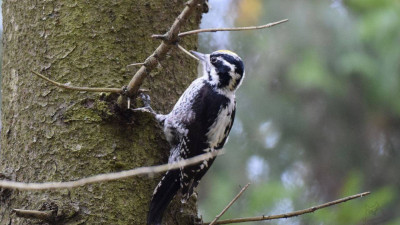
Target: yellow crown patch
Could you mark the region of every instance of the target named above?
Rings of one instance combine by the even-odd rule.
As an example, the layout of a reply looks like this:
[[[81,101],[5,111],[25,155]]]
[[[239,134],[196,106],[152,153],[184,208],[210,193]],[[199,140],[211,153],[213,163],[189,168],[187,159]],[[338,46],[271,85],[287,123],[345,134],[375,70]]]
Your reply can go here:
[[[237,54],[229,50],[218,50],[217,52],[230,54],[234,55],[238,55]]]

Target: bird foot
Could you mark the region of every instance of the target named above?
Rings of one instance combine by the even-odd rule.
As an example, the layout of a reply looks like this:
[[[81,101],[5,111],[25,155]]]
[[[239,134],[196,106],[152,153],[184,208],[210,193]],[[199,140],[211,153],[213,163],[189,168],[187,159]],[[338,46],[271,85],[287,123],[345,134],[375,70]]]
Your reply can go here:
[[[158,114],[152,109],[150,105],[151,101],[151,100],[150,96],[144,93],[140,93],[139,97],[140,97],[143,103],[144,107],[143,107],[132,109],[132,111],[137,112],[141,112],[150,113],[154,115]]]
[[[130,109],[134,112],[138,112],[149,113],[154,115],[156,114],[152,108],[150,107],[149,107],[145,106],[147,107],[143,107],[132,109]]]

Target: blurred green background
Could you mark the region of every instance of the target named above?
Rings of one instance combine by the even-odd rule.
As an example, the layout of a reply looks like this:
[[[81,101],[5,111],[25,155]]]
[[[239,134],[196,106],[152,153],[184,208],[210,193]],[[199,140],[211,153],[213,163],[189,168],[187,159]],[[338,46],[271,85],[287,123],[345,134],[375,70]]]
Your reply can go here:
[[[245,81],[237,93],[238,110],[236,120],[223,156],[219,157],[203,180],[199,189],[200,211],[205,222],[212,220],[247,182],[252,182],[251,186],[239,200],[222,218],[231,218],[277,214],[307,208],[317,204],[365,191],[372,191],[370,196],[348,202],[296,218],[245,224],[319,224],[327,225],[380,224],[391,225],[400,224],[400,5],[400,0],[346,0],[340,1],[318,0],[210,0],[210,13],[204,16],[202,27],[259,25],[288,18],[290,22],[265,30],[202,34],[200,38],[201,51],[210,52],[224,47],[236,52],[245,60],[246,72]]]

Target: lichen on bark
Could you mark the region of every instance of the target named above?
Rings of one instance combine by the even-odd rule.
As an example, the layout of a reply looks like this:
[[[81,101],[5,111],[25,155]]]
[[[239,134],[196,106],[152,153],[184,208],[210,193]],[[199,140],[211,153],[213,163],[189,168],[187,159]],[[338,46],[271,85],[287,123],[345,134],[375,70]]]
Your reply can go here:
[[[119,87],[127,84],[137,68],[126,68],[128,64],[143,61],[159,45],[159,41],[150,39],[151,34],[165,33],[184,6],[185,0],[168,1],[126,0],[117,1],[103,0],[94,1],[56,0],[3,0],[4,31],[3,40],[4,53],[2,85],[3,95],[0,170],[14,180],[26,182],[66,181],[103,173],[165,163],[169,150],[161,132],[153,119],[144,114],[125,115],[112,108],[109,99],[96,93],[78,92],[62,90],[32,76],[29,70],[34,69],[59,82],[83,86]],[[144,224],[149,200],[158,179],[154,177],[139,177],[119,181],[92,185],[70,190],[38,192],[9,191],[6,199],[1,197],[0,224],[32,224],[38,221],[15,217],[10,210],[17,208],[39,210],[50,204],[57,204],[60,224]],[[197,63],[179,52],[171,51],[170,55],[161,63],[160,68],[145,81],[143,87],[150,89],[153,107],[158,111],[166,113],[170,109],[187,86],[196,76]],[[174,225],[180,218],[180,203],[174,201],[171,208],[166,214],[166,221]],[[197,29],[200,19],[200,12],[195,12],[182,30]],[[181,41],[188,49],[196,49],[197,37],[188,37]],[[185,209],[190,215],[197,213],[193,200]]]

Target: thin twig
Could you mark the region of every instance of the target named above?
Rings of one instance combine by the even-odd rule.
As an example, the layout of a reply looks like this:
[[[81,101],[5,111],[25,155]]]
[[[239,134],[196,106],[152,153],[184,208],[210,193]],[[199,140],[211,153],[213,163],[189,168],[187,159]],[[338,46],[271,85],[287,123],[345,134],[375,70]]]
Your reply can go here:
[[[209,32],[228,31],[236,31],[251,30],[268,28],[288,21],[288,19],[285,19],[283,20],[258,26],[241,27],[227,28],[218,28],[200,29],[194,30],[180,33],[178,36],[181,37],[188,35],[196,34],[205,32]]]
[[[283,214],[268,216],[262,216],[254,217],[242,218],[230,219],[218,221],[214,224],[216,225],[223,224],[227,224],[240,223],[247,222],[260,221],[277,219],[295,217],[300,215],[314,212],[320,209],[345,202],[351,200],[365,196],[370,194],[370,192],[365,192],[363,193],[362,193],[350,196],[333,201],[322,204],[305,209],[292,212]],[[209,225],[209,223],[204,223],[201,225]]]
[[[127,67],[134,66],[141,66],[145,64],[143,63],[133,63],[128,65],[127,66]]]
[[[180,168],[195,164],[214,157],[224,153],[220,150],[209,153],[206,153],[192,158],[176,162],[177,163],[166,164],[155,166],[135,168],[135,169],[111,173],[101,174],[85,178],[80,179],[75,181],[61,182],[32,183],[17,182],[13,181],[0,180],[0,187],[12,189],[24,190],[28,190],[32,191],[37,190],[49,190],[70,188],[74,188],[90,184],[110,181],[128,178],[139,175],[151,175],[169,170],[174,169]]]
[[[249,182],[247,185],[242,188],[240,192],[236,195],[234,199],[232,199],[230,203],[222,210],[220,214],[218,214],[215,218],[209,225],[214,225],[221,216],[230,208],[233,204],[242,194],[249,186],[250,184]]]
[[[53,80],[52,80],[37,72],[32,70],[31,72],[42,79],[47,81],[52,84],[61,88],[72,90],[82,91],[97,92],[108,92],[117,93],[121,94],[123,92],[122,88],[105,88],[87,87],[79,87],[62,84]]]
[[[164,34],[153,34],[151,37],[155,39],[166,40],[166,35]]]
[[[198,61],[200,60],[192,54],[183,47],[181,45],[177,44],[177,47],[186,54],[190,56],[192,58]]]
[[[34,219],[38,219],[49,222],[54,222],[55,218],[55,215],[53,211],[46,211],[28,210],[18,209],[14,209],[11,211],[15,212],[17,217],[20,217]]]
[[[138,91],[140,87],[144,80],[153,69],[158,65],[160,61],[164,59],[166,55],[178,39],[179,30],[183,25],[196,6],[196,5],[200,4],[204,0],[189,0],[185,5],[185,7],[178,17],[177,17],[167,33],[165,34],[162,42],[152,54],[146,59],[144,63],[141,67],[132,78],[127,87],[127,95],[130,96],[135,95]]]

